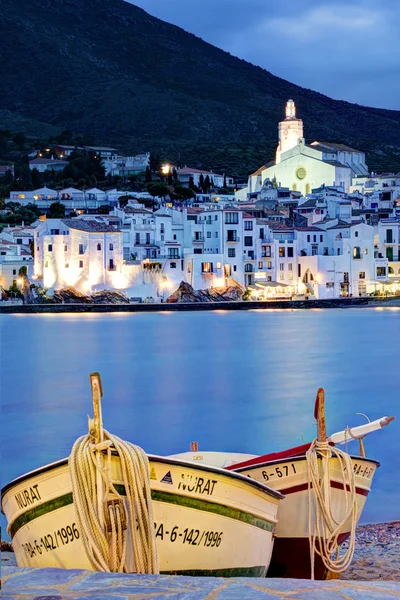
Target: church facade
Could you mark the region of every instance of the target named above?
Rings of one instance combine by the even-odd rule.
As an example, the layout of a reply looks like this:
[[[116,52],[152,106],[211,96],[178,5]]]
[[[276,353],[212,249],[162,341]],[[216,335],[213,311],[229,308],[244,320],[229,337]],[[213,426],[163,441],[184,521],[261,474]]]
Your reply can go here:
[[[279,123],[279,141],[277,149],[275,162],[262,166],[254,173],[250,175],[247,188],[238,191],[235,196],[241,200],[246,200],[250,195],[260,192],[265,184],[274,181],[277,186],[300,192],[304,196],[311,193],[312,189],[318,188],[323,185],[341,187],[345,192],[349,192],[353,178],[368,175],[368,168],[365,162],[365,154],[342,144],[315,141],[308,145],[303,136],[303,120],[296,117],[296,107],[293,100],[288,100],[286,107],[286,115],[284,120]]]

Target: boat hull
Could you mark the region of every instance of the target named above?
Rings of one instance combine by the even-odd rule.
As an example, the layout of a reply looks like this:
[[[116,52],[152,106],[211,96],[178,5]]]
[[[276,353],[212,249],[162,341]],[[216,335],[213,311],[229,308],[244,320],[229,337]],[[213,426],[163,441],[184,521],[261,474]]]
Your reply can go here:
[[[239,468],[238,472],[258,481],[263,481],[271,488],[281,492],[285,497],[280,504],[278,516],[279,520],[276,530],[276,538],[268,575],[273,576],[301,578],[310,578],[311,574],[308,521],[309,517],[309,499],[307,461],[304,456],[269,462],[264,464]],[[357,507],[356,518],[357,524],[361,516],[378,463],[363,457],[351,457],[355,478]],[[345,496],[339,462],[337,458],[331,457],[329,464],[332,510],[334,516],[341,520],[341,515],[345,514]],[[320,557],[315,553],[315,579],[324,579],[328,574]],[[351,525],[350,518],[344,525],[340,543],[344,542],[350,535]]]
[[[229,464],[228,468],[257,481],[265,483],[271,488],[282,493],[285,497],[280,503],[278,513],[278,521],[272,557],[267,576],[301,578],[310,578],[311,574],[308,522],[308,511],[309,507],[307,462],[305,456],[297,456],[263,462],[256,458],[250,459],[242,465],[231,464],[235,455],[231,453],[208,453],[194,452],[185,454],[185,460],[200,461],[210,459],[217,465]],[[356,520],[359,521],[367,498],[378,463],[366,457],[351,457],[355,475],[357,510]],[[345,512],[345,499],[338,459],[332,457],[329,464],[333,513],[338,517]],[[327,571],[320,557],[315,553],[314,564],[316,579],[324,579],[327,575]],[[351,524],[349,520],[344,526],[343,533],[339,539],[342,544],[350,535]]]
[[[273,543],[273,533],[276,525],[279,497],[264,486],[257,486],[246,478],[218,469],[150,456],[151,488],[160,572],[181,574],[231,576],[264,576],[270,561]],[[92,569],[84,548],[73,501],[68,465],[65,460],[11,482],[3,492],[2,507],[7,518],[18,565],[22,567],[55,567],[71,569]],[[120,494],[124,495],[119,459],[113,456],[112,465],[113,482]],[[128,540],[128,570],[135,573],[135,564],[131,545]]]

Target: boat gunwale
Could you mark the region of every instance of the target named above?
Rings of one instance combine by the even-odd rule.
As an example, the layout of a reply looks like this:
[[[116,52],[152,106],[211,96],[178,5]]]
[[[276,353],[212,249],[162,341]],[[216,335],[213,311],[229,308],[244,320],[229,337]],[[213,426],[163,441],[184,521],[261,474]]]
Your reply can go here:
[[[243,482],[263,492],[273,498],[279,500],[283,499],[284,495],[261,482],[252,479],[238,472],[212,466],[201,463],[194,464],[190,461],[179,460],[161,456],[148,454],[149,461],[158,462],[166,464],[173,464],[179,466],[192,468],[196,470],[206,471],[229,477]],[[63,466],[68,464],[68,458],[64,458],[35,469],[12,480],[1,489],[1,511],[4,515],[3,506],[3,500],[6,493],[15,486],[26,480],[46,472]],[[113,452],[114,456],[118,453]]]
[[[235,464],[229,465],[229,471],[239,474],[243,471],[249,470],[255,468],[263,467],[274,464],[278,463],[291,462],[306,460],[306,455],[301,455],[280,459],[276,459],[269,461],[262,462],[250,465],[235,468]],[[375,464],[378,469],[381,465],[380,461],[366,457],[354,455],[349,455],[352,460],[363,460]],[[330,458],[335,459],[335,455]],[[323,457],[317,457],[320,459]],[[239,465],[242,463],[236,463]]]

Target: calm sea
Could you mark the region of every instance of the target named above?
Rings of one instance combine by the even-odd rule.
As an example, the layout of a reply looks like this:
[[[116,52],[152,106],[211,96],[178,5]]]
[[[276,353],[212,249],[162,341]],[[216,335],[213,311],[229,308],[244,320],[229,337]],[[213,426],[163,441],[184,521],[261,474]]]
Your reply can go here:
[[[313,410],[317,387],[325,387],[328,433],[363,423],[365,418],[355,413],[364,412],[371,420],[396,413],[399,418],[386,429],[372,434],[365,440],[367,455],[381,462],[363,516],[364,523],[400,519],[399,459],[400,413],[400,309],[370,309],[283,311],[206,312],[70,315],[0,315],[1,352],[1,485],[25,472],[68,455],[75,439],[87,431],[87,415],[92,413],[89,374],[92,370],[101,372],[104,392],[103,407],[104,426],[110,431],[141,446],[150,453],[167,454],[188,450],[191,440],[198,441],[200,449],[231,450],[258,454],[298,445],[315,437]],[[350,447],[357,453],[359,445],[356,441]]]

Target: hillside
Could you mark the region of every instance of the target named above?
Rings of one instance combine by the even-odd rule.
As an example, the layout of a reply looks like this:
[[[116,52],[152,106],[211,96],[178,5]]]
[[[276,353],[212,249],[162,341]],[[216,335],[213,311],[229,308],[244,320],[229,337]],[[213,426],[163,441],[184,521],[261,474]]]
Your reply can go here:
[[[141,9],[120,0],[3,0],[0,18],[2,46],[2,91],[0,98],[0,113],[17,122],[21,120],[33,124],[38,121],[49,126],[93,135],[98,143],[117,144],[121,147],[134,150],[148,149],[175,156],[180,152],[183,161],[188,162],[199,142],[202,148],[199,159],[205,165],[220,148],[230,149],[239,161],[241,154],[249,154],[248,168],[252,169],[271,157],[277,136],[277,123],[282,117],[285,102],[290,96],[295,99],[299,113],[305,122],[305,134],[309,142],[315,138],[345,142],[373,153],[382,168],[386,167],[386,155],[400,171],[400,112],[363,107],[333,100],[315,92],[301,88],[216,48],[193,35],[151,16]]]

